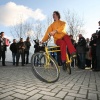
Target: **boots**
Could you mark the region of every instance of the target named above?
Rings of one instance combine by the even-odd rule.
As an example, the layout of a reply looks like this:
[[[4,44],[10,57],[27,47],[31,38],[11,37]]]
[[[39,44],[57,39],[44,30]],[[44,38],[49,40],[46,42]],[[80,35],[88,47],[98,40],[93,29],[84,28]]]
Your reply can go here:
[[[65,72],[67,70],[66,61],[62,62],[62,68]]]

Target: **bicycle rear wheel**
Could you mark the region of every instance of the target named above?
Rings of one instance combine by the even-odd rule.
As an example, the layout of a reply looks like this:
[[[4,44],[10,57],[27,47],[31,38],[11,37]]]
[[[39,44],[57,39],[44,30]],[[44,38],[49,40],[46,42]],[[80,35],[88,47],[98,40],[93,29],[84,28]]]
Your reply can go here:
[[[50,55],[48,59],[47,54],[46,56],[45,52],[39,52],[34,54],[33,55],[31,60],[32,68],[33,72],[36,77],[40,80],[44,82],[51,83],[56,82],[59,78],[60,70],[57,63],[56,63],[55,59],[51,56]]]

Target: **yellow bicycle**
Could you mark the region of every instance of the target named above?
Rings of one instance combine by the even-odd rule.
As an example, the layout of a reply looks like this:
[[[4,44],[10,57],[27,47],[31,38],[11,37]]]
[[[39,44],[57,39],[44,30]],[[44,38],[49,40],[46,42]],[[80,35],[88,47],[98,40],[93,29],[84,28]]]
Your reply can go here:
[[[60,49],[56,49],[60,47],[58,46],[54,46],[48,47],[46,44],[44,47],[44,52],[42,51],[35,53],[32,55],[31,60],[32,70],[35,76],[40,80],[44,82],[51,83],[55,82],[59,79],[60,73],[60,67],[59,67],[57,62],[50,54],[50,52],[60,52]],[[66,59],[67,57],[66,61],[67,69],[68,74],[71,74],[71,67],[70,69],[71,58],[70,60],[68,54],[66,54]],[[51,50],[52,49],[54,50]]]

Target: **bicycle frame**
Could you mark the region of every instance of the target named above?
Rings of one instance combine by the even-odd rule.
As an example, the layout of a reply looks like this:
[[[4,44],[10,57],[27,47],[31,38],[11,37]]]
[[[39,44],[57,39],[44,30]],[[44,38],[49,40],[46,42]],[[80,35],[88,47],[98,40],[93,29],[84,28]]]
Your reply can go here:
[[[48,53],[53,52],[60,52],[62,50],[48,50],[51,49],[58,48],[60,46],[53,46],[49,47],[45,46],[45,52],[48,59],[51,59],[49,58],[50,56],[49,57],[50,54]],[[71,63],[71,59],[69,57],[67,53],[66,54],[66,59],[67,57],[66,61],[67,65],[69,63]]]

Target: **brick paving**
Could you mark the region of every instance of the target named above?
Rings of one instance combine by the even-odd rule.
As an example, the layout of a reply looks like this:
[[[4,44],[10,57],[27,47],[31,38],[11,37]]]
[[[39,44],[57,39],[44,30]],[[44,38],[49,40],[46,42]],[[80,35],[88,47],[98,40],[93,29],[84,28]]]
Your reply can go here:
[[[61,72],[59,80],[55,83],[50,83],[50,84],[39,81],[33,74],[31,68],[31,66],[29,65],[22,67],[21,66],[17,67],[13,66],[10,64],[7,65],[9,66],[4,67],[0,65],[0,100],[100,100],[100,72],[93,72],[90,70],[81,70],[77,68],[72,68],[72,74],[70,75],[67,74],[69,73],[63,72],[61,69]]]

